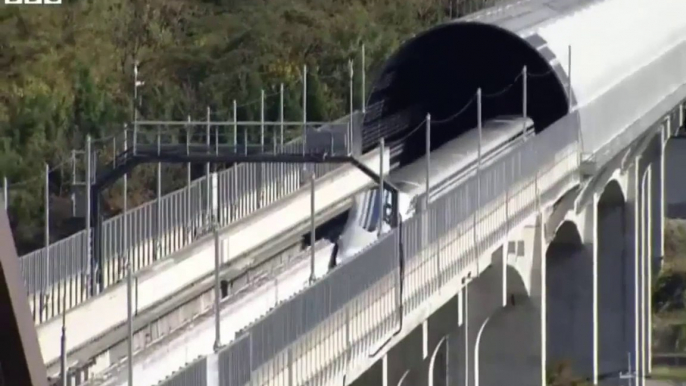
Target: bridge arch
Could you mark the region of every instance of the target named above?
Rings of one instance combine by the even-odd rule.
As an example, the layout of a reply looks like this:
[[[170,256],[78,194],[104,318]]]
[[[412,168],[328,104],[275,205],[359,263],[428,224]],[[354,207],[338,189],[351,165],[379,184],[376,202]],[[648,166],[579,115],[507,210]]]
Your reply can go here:
[[[445,358],[447,346],[447,336],[443,336],[439,341],[431,354],[428,369],[428,386],[436,386],[440,385],[441,380],[445,380],[447,377],[446,370],[445,368],[439,369],[437,365],[437,360],[439,356]]]
[[[634,262],[630,257],[627,243],[626,202],[621,186],[617,180],[611,180],[604,188],[599,198],[597,206],[598,214],[597,219],[598,289],[598,327],[599,341],[598,354],[599,374],[614,373],[626,367],[627,353],[633,351],[634,331],[633,317],[634,313]]]
[[[409,369],[405,371],[399,381],[397,386],[410,386],[410,371]]]
[[[527,288],[519,271],[512,266],[507,265],[507,290],[508,301],[506,307],[501,307],[485,320],[480,328],[474,349],[474,373],[478,382],[473,383],[478,386],[522,385],[527,386],[540,383],[540,368],[535,367],[540,357],[540,310],[528,295]]]
[[[523,92],[520,74],[526,64],[529,73],[541,76],[530,76],[528,82],[528,114],[541,129],[567,114],[569,104],[565,88],[546,58],[526,40],[514,33],[495,25],[470,21],[456,21],[435,27],[418,35],[404,44],[387,62],[374,84],[368,100],[363,132],[363,147],[367,149],[375,146],[382,136],[389,143],[404,137],[423,121],[427,113],[431,113],[434,120],[432,127],[432,148],[436,147],[460,134],[463,130],[477,126],[476,102],[445,124],[439,125],[437,121],[454,115],[474,99],[477,88],[482,88],[483,94],[482,112],[484,119],[503,114],[522,114]],[[418,134],[410,139],[405,138],[406,154],[412,154],[424,148],[424,136]],[[498,93],[509,86],[509,90]]]
[[[565,248],[563,247],[573,248],[582,244],[581,236],[576,223],[571,220],[565,220],[557,227],[554,238],[551,242],[548,248],[547,257],[553,257],[552,252],[556,252],[558,248]],[[551,247],[555,249],[551,251]]]
[[[546,354],[548,374],[551,375],[561,368],[575,376],[589,377],[593,370],[593,263],[591,251],[584,247],[579,229],[575,222],[567,220],[560,225],[546,251],[546,342]]]
[[[600,196],[598,205],[607,208],[615,206],[619,206],[624,207],[626,200],[626,196],[621,184],[616,178],[612,178],[605,186]]]

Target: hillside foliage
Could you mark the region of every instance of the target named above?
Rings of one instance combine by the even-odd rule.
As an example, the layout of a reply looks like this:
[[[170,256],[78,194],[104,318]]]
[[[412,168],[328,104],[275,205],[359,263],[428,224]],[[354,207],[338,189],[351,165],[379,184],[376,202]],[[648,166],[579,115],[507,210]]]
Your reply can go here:
[[[71,216],[71,150],[83,150],[86,134],[103,141],[119,131],[133,116],[133,62],[140,61],[139,75],[146,83],[140,90],[138,113],[141,118],[185,120],[188,116],[204,118],[208,106],[214,118],[228,120],[234,98],[241,105],[259,98],[262,88],[269,95],[276,94],[280,82],[286,86],[285,107],[287,118],[300,119],[302,65],[308,64],[308,119],[322,121],[345,115],[348,104],[348,60],[354,60],[359,75],[361,45],[366,46],[367,84],[373,83],[374,75],[392,53],[412,35],[446,19],[485,6],[484,0],[403,0],[65,0],[63,6],[6,6],[0,8],[0,63],[4,76],[0,77],[0,177],[6,177],[10,187],[10,215],[20,252],[24,253],[43,244],[44,199],[44,162],[53,168],[50,177],[52,240],[79,229],[70,230],[64,221]],[[154,194],[151,170],[142,169],[131,178],[129,205],[139,204]],[[111,188],[106,197],[106,205],[111,215],[121,209],[121,193]],[[169,167],[164,190],[180,186],[184,173]],[[251,120],[259,117],[259,104],[252,103],[239,109],[239,119]],[[267,113],[273,115],[278,108],[278,98],[267,98]],[[84,180],[81,161],[77,169],[77,180]],[[113,151],[102,148],[102,157]],[[360,92],[354,105],[361,106]]]

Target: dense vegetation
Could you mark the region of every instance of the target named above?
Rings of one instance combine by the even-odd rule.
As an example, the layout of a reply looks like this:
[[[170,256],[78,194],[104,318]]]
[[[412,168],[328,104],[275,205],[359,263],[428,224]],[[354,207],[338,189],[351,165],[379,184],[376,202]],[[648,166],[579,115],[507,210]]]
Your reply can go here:
[[[686,220],[670,219],[666,221],[665,234],[665,256],[662,268],[655,282],[653,290],[653,335],[654,351],[659,352],[686,352]]]
[[[60,6],[47,7],[7,6],[0,8],[0,63],[4,76],[0,78],[0,176],[8,178],[10,189],[10,215],[21,253],[42,245],[43,201],[42,197],[44,162],[56,170],[51,173],[51,220],[54,239],[81,227],[77,223],[72,230],[63,220],[70,217],[71,149],[83,149],[87,133],[101,143],[121,129],[133,115],[133,62],[140,61],[140,76],[146,83],[140,88],[139,117],[183,120],[189,115],[203,120],[207,106],[213,111],[213,118],[228,119],[233,98],[244,104],[239,110],[239,119],[257,119],[260,104],[247,102],[258,100],[262,88],[269,96],[277,92],[279,82],[286,87],[285,107],[287,118],[300,119],[302,65],[308,64],[308,119],[325,120],[344,115],[348,101],[348,60],[354,60],[359,74],[361,44],[366,45],[367,83],[372,83],[374,73],[402,42],[416,33],[449,17],[484,6],[484,0],[469,3],[450,0],[125,0],[71,0]],[[149,170],[141,169],[130,182],[130,205],[135,205],[151,196],[153,183]],[[112,214],[121,208],[120,189],[109,189],[106,206]],[[181,182],[180,171],[170,167],[165,179],[165,190],[169,191]],[[278,98],[267,98],[267,113],[273,117],[277,109]],[[99,158],[111,157],[111,147],[102,147]],[[81,170],[76,179],[85,179]]]

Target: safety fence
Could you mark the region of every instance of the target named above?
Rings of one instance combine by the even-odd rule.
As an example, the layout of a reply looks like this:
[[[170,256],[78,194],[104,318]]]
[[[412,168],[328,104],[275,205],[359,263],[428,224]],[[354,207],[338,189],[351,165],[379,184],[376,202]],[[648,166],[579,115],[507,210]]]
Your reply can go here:
[[[175,373],[162,383],[165,386],[204,385],[207,385],[207,358],[200,358],[179,371]]]
[[[246,163],[235,165],[227,169],[196,180],[185,187],[119,215],[104,221],[101,232],[103,289],[117,283],[125,277],[126,257],[130,258],[134,272],[149,266],[154,262],[182,249],[208,234],[214,220],[221,227],[225,227],[297,191],[309,182],[308,175],[313,172],[318,178],[337,169],[340,164],[320,163],[314,164],[276,163],[264,164]],[[90,279],[89,238],[84,230],[44,248],[20,257],[20,264],[35,323],[40,324],[91,298]],[[331,147],[331,152],[350,154],[357,146],[354,134],[361,120],[361,114],[357,112],[331,123],[306,132],[306,140],[300,137],[274,148],[274,152],[295,154],[310,149]]]
[[[568,116],[472,174],[453,190],[431,203],[428,210],[409,219],[356,256],[335,269],[322,279],[284,303],[237,335],[233,342],[213,356],[208,357],[204,368],[196,362],[164,381],[165,386],[203,386],[211,384],[226,386],[276,384],[299,385],[319,385],[339,376],[400,330],[409,315],[446,285],[462,277],[467,267],[474,266],[480,255],[500,244],[509,231],[516,228],[528,217],[538,212],[540,203],[549,203],[578,181],[579,145],[573,119]],[[454,292],[460,289],[453,284],[449,289]]]

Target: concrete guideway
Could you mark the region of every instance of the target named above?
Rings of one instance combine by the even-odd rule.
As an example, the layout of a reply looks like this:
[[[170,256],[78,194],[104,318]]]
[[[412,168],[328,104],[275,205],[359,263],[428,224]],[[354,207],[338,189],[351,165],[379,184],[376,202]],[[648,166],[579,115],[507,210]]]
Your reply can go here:
[[[145,238],[128,249],[135,273],[144,270],[154,263],[152,257],[157,249],[162,256],[162,260],[207,237],[207,234],[196,239],[196,232],[203,233],[203,226],[206,213],[199,209],[195,215],[191,215],[188,224],[181,224],[171,227],[164,227],[166,231],[157,238]],[[294,192],[299,189],[302,170],[292,168],[299,165],[288,165],[283,167],[284,173],[280,179],[270,181],[261,187],[268,194],[262,194],[257,190],[251,190],[242,194],[229,205],[218,205],[216,198],[212,203],[212,211],[218,211],[221,218],[232,219],[231,226],[244,220],[262,208],[266,208],[284,197],[283,193]],[[129,213],[129,222],[136,234],[144,228],[154,229],[153,219],[157,220],[153,210],[157,206],[154,200],[139,207]],[[107,288],[117,285],[125,272],[125,259],[109,257],[103,262],[103,285]],[[190,204],[191,200],[201,200],[205,198],[197,191],[200,184],[196,182],[193,188],[177,191],[166,197],[165,206],[174,204],[187,203],[195,209],[202,207],[202,203]],[[61,296],[54,295],[49,301],[42,303],[42,314],[52,318],[60,316]],[[65,298],[67,311],[88,301],[84,290],[77,294],[71,293]],[[223,189],[218,186],[229,181],[219,173],[212,173],[211,183],[213,198],[229,189]],[[71,290],[87,285],[84,275],[74,274],[67,280],[69,284],[61,283]],[[110,233],[114,229],[120,229],[123,218],[116,217],[104,222]],[[249,169],[252,165],[240,165],[241,169],[230,169],[237,180],[238,170],[248,169],[243,174],[247,176],[256,169]],[[29,303],[32,310],[42,301],[33,294],[29,298]],[[41,312],[34,313],[35,321],[40,325],[50,323],[51,319],[41,321]],[[108,256],[115,253],[115,248],[111,242],[105,247]],[[53,283],[53,291],[61,284]]]
[[[144,349],[145,353],[141,353],[142,358],[140,360],[148,364],[146,365],[141,364],[134,370],[135,374],[140,374],[146,383],[151,379],[158,379],[147,373],[157,374],[158,370],[162,374],[168,374],[169,367],[174,367],[174,365],[169,365],[167,359],[168,355],[176,355],[174,358],[178,359],[178,355],[182,356],[184,361],[179,362],[178,367],[193,360],[199,356],[204,356],[211,353],[210,346],[212,346],[212,341],[211,339],[213,331],[207,330],[207,339],[202,339],[203,344],[198,345],[200,341],[186,339],[187,345],[183,352],[186,354],[175,354],[167,348],[163,349],[158,347],[161,344],[165,344],[172,339],[177,339],[172,337],[168,339],[166,337],[159,341],[152,344],[156,347],[145,347]],[[113,381],[109,378],[113,376],[115,377],[120,376],[121,366],[115,362],[121,361],[121,357],[117,358],[110,358],[106,363],[114,363],[112,369],[106,370],[103,374],[99,371],[96,377],[106,379],[109,385],[109,381]],[[328,247],[328,252],[322,253],[318,251],[317,264],[317,277],[320,277],[327,272],[327,259],[332,249]],[[308,285],[306,280],[309,270],[305,265],[300,264],[297,272],[291,269],[291,275],[303,276],[302,285],[297,288],[301,289]],[[230,321],[237,328],[242,326],[246,326],[251,322],[257,319],[253,314],[251,318],[244,323],[239,316],[237,326],[235,318]],[[283,290],[278,289],[279,298],[283,301],[282,292],[289,294],[285,297],[287,298],[296,293],[287,289]],[[193,321],[193,326],[187,328],[192,328],[194,331],[199,328],[206,328],[199,325],[200,322]],[[256,312],[261,308],[257,306],[250,306],[257,316],[265,313]],[[164,362],[165,366],[159,366],[155,365],[157,360]],[[205,280],[206,283],[201,284],[204,286],[211,285],[212,280]],[[484,165],[489,165],[498,158],[494,158],[494,159],[484,163]],[[472,170],[467,174],[472,175],[474,174],[474,170]],[[235,331],[230,334],[232,341]],[[262,296],[260,295],[250,294],[247,296]],[[163,350],[166,354],[157,354]],[[197,353],[200,352],[202,354],[194,355],[190,353]],[[292,281],[293,277],[290,277],[286,280]],[[98,364],[97,367],[102,369],[102,365]],[[187,332],[190,334],[195,334],[195,332]],[[178,335],[175,331],[172,335]],[[271,304],[273,302],[269,301],[267,303]],[[134,347],[138,346],[138,344],[134,344]],[[135,352],[137,348],[134,348]],[[168,357],[173,359],[171,356]]]
[[[214,265],[214,242],[208,239],[185,249],[172,258],[156,264],[137,275],[134,291],[136,314],[141,312],[181,290],[212,272]],[[229,227],[221,234],[223,263],[228,263],[295,226],[309,219],[310,206],[309,189],[304,189],[241,222]],[[84,345],[126,321],[126,286],[121,283],[114,286],[97,298],[91,300],[69,311],[67,315],[67,331],[79,331],[67,341],[69,351]],[[345,165],[339,172],[324,177],[317,185],[315,205],[317,213],[342,200],[346,199],[352,194],[372,184],[372,180],[353,165]],[[49,364],[59,359],[60,349],[61,320],[56,319],[38,327],[38,334],[44,361]],[[379,151],[375,150],[363,156],[359,161],[374,172],[379,171]]]
[[[541,168],[538,178],[521,182],[509,189],[509,193],[484,204],[479,211],[474,232],[475,220],[471,217],[445,234],[441,239],[418,251],[415,255],[406,257],[407,264],[403,281],[408,285],[403,292],[403,315],[400,323],[397,305],[397,271],[393,270],[370,287],[364,290],[341,309],[331,315],[271,359],[251,372],[250,379],[255,382],[270,382],[288,384],[290,378],[294,384],[350,384],[382,358],[399,342],[419,326],[449,299],[455,296],[456,291],[466,283],[461,280],[470,274],[473,278],[490,264],[485,258],[501,245],[502,222],[506,219],[521,223],[536,210],[537,191],[544,195],[549,205],[578,181],[574,178],[578,159],[574,145],[560,153],[551,166]],[[479,244],[485,246],[478,264],[473,249],[475,235]],[[208,377],[222,376],[210,370],[214,354],[207,358]],[[229,373],[238,369],[228,368]]]
[[[200,280],[151,307],[142,313],[138,313],[133,321],[133,345],[134,353],[145,350],[179,330],[187,327],[199,317],[213,308],[215,278],[212,272]],[[308,220],[307,224],[303,223],[258,248],[226,265],[220,270],[221,294],[223,299],[241,294],[279,272],[283,267],[294,263],[303,253],[303,235],[310,230],[311,225]],[[76,382],[96,376],[125,358],[128,333],[126,323],[123,323],[85,345],[72,351],[68,358],[71,377]],[[344,200],[327,209],[315,219],[317,225],[325,224],[349,209],[351,200]],[[48,375],[57,375],[61,369],[58,361],[48,368]],[[317,248],[322,244],[329,242],[325,235],[317,233],[320,239],[316,244]]]
[[[283,268],[277,275],[249,290],[223,301],[221,316],[221,335],[224,342],[232,341],[237,333],[281,303],[296,294],[309,285],[310,267],[310,252],[306,251],[292,264]],[[215,337],[214,312],[208,312],[188,327],[164,339],[142,352],[135,355],[134,378],[137,386],[150,386],[155,385],[169,375],[171,369],[180,368],[187,363],[199,357],[211,354]],[[125,386],[127,382],[126,362],[122,361],[104,373],[100,380],[95,379],[88,385],[115,386]],[[329,242],[323,242],[317,249],[315,259],[315,274],[318,279],[324,276],[328,270],[328,261],[334,245]]]

